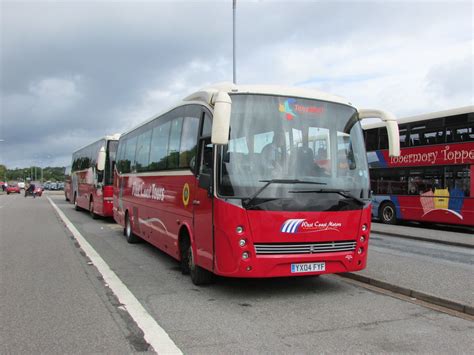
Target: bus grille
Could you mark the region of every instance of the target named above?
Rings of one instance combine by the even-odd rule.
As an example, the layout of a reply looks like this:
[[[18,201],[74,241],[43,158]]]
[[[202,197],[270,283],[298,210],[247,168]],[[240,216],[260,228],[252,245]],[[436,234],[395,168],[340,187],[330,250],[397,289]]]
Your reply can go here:
[[[333,252],[354,251],[356,246],[356,241],[352,240],[353,241],[336,241],[328,242],[306,243],[290,243],[268,244],[255,244],[255,248],[256,254],[304,254],[329,253]]]

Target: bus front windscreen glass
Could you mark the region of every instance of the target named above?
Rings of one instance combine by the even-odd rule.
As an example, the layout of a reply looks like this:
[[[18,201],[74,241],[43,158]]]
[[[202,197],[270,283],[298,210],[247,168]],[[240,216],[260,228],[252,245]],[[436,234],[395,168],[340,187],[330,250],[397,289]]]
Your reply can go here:
[[[263,95],[235,94],[232,97],[232,110],[229,144],[219,149],[218,186],[219,197],[242,201],[243,206],[250,209],[281,210],[311,210],[316,211],[360,209],[369,195],[368,165],[362,131],[355,109],[346,105],[316,100]]]

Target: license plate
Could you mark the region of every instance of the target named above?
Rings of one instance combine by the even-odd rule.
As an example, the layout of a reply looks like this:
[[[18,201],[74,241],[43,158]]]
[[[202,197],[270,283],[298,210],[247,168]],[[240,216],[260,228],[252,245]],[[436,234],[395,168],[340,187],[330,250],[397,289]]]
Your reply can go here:
[[[325,264],[324,262],[320,262],[318,263],[307,263],[291,264],[291,273],[301,273],[318,272],[325,271]]]

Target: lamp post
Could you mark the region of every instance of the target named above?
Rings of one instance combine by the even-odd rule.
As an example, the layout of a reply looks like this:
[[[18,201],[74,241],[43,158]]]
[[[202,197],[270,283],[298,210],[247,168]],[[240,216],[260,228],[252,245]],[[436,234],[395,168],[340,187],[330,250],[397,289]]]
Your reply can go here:
[[[236,84],[236,4],[237,0],[233,0],[233,83]]]

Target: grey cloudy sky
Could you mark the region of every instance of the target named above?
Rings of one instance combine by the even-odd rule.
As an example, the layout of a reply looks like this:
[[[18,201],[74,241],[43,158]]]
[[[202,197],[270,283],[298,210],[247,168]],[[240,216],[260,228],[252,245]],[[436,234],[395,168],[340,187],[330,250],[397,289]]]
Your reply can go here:
[[[216,82],[232,81],[232,0],[208,1],[18,1],[0,0],[1,57],[0,138],[0,163],[13,167],[68,165],[73,150],[106,134],[120,133],[161,111],[200,87]],[[313,87],[346,97],[358,107],[382,108],[403,116],[473,104],[473,54],[474,12],[472,1],[250,1],[238,0],[237,21],[237,79],[240,84],[276,84]]]

